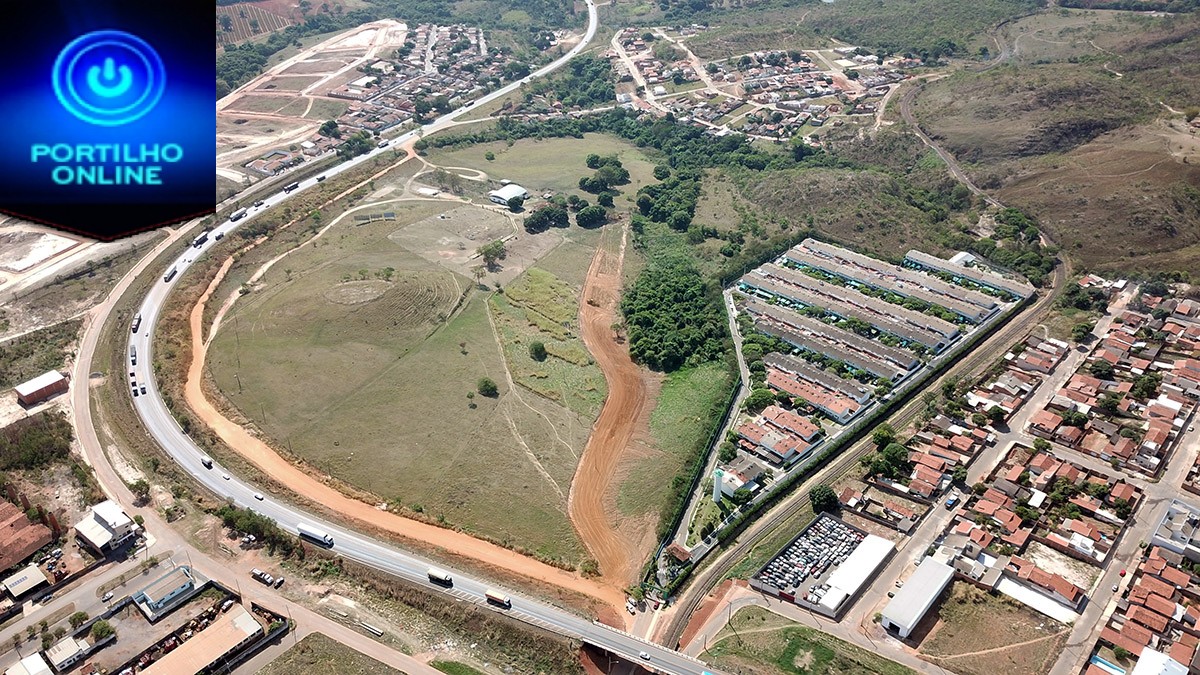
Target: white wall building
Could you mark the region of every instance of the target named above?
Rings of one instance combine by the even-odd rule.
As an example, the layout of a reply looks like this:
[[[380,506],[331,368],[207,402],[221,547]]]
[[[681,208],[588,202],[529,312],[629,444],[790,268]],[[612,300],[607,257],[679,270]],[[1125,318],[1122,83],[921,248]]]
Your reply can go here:
[[[954,568],[926,557],[913,575],[889,602],[883,611],[881,623],[885,629],[895,630],[901,638],[907,638],[934,604],[954,577]]]
[[[114,549],[136,534],[140,529],[115,501],[108,500],[93,505],[88,516],[75,526],[77,537],[97,551],[105,553]]]

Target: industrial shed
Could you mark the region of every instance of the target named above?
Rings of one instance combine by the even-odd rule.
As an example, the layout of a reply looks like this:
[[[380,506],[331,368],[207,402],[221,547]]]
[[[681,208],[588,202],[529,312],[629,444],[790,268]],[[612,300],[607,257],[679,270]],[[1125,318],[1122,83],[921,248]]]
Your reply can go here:
[[[68,379],[58,371],[50,371],[18,385],[14,389],[17,394],[18,403],[24,406],[31,406],[41,402],[57,394],[68,390]]]
[[[510,183],[496,190],[489,192],[489,197],[492,202],[502,205],[507,205],[509,200],[515,197],[525,199],[529,198],[526,189],[514,183]]]
[[[895,630],[901,638],[907,638],[934,604],[954,577],[954,568],[926,557],[912,576],[887,604],[882,613],[881,623],[885,629]]]

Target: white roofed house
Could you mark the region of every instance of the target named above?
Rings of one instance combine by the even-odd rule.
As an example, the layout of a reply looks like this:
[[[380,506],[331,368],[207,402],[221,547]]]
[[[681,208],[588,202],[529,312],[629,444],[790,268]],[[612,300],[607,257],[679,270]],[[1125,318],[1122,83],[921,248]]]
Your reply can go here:
[[[75,528],[78,539],[99,553],[104,554],[113,550],[138,533],[140,528],[121,508],[117,503],[111,500],[106,501],[93,505],[88,516],[78,523]]]

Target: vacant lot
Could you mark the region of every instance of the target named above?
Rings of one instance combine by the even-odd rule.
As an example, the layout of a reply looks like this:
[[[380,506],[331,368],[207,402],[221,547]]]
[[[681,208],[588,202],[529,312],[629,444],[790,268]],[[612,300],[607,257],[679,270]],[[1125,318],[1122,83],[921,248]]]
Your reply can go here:
[[[748,607],[738,611],[727,626],[714,639],[708,650],[701,658],[724,671],[737,675],[838,675],[848,673],[873,673],[877,675],[910,675],[915,671],[827,634],[798,624],[758,607]]]
[[[277,445],[338,478],[404,508],[547,558],[576,564],[583,552],[566,518],[566,495],[591,422],[550,399],[507,387],[504,355],[489,322],[487,296],[470,280],[429,259],[439,245],[437,238],[418,237],[405,243],[432,247],[414,252],[401,245],[394,233],[414,222],[436,222],[438,213],[445,213],[445,237],[457,236],[455,217],[468,209],[431,202],[381,204],[380,210],[395,211],[398,220],[358,223],[347,218],[314,243],[281,260],[225,317],[208,359],[215,383],[248,420],[264,429]],[[595,393],[565,391],[573,382],[596,384],[585,361],[564,339],[561,354],[584,365],[568,363],[574,375],[555,374],[562,399],[583,409],[594,405]],[[565,300],[548,309],[546,297],[527,293],[528,302],[561,319]],[[499,395],[491,399],[476,392],[476,383],[485,376],[499,384]],[[509,356],[530,361],[525,344]]]
[[[257,675],[290,675],[294,673],[320,673],[328,675],[406,675],[402,672],[337,642],[320,633],[311,633],[261,670]]]
[[[937,621],[920,645],[919,651],[924,658],[965,675],[1021,675],[1034,672],[1046,672],[1057,658],[1066,640],[1068,628],[1004,596],[990,594],[963,582],[955,582],[938,610]]]
[[[64,366],[67,355],[67,348],[77,339],[81,326],[81,320],[75,319],[39,330],[0,344],[0,387],[9,388],[53,369],[60,369]]]
[[[589,428],[598,414],[607,392],[604,377],[579,337],[578,312],[579,287],[571,285],[540,268],[532,268],[505,288],[505,294],[491,296],[490,308],[500,333],[508,366],[514,381],[537,395],[563,405],[579,416],[577,422]],[[547,355],[540,362],[530,355],[530,345],[535,342],[543,343]]]
[[[238,43],[257,36],[283,29],[292,23],[289,19],[249,3],[240,3],[235,6],[217,7],[217,43],[222,45]]]

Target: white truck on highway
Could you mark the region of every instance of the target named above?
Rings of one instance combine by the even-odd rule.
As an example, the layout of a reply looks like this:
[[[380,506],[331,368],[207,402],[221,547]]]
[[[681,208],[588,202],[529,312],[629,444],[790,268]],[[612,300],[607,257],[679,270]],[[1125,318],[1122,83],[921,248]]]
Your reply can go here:
[[[485,591],[485,597],[488,603],[494,604],[506,608],[511,608],[511,600],[509,596],[500,591],[490,588]]]
[[[427,575],[430,581],[437,584],[448,586],[453,585],[453,579],[449,572],[436,568],[432,567],[427,570]]]
[[[301,536],[310,539],[323,546],[328,547],[332,547],[334,543],[333,537],[326,532],[316,527],[302,522],[297,525],[297,530]]]

